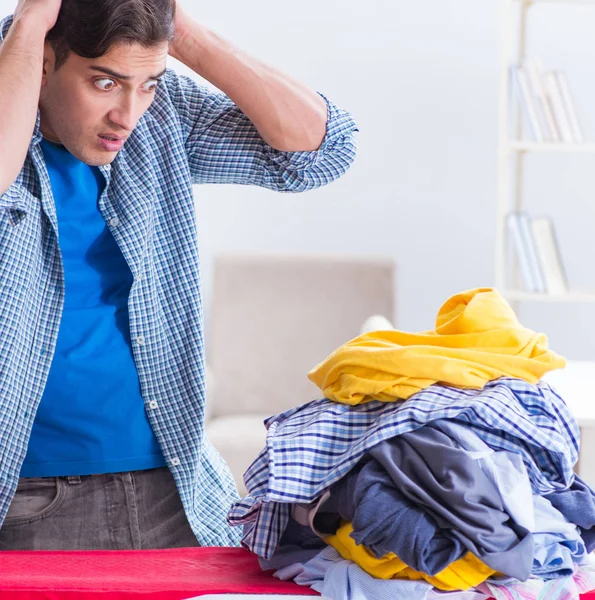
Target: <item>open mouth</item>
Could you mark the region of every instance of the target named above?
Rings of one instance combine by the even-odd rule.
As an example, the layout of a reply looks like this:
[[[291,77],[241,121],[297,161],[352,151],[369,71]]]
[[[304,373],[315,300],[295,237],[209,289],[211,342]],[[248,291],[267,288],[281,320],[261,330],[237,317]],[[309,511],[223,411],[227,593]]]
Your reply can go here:
[[[119,152],[123,147],[126,140],[124,137],[120,137],[116,135],[106,134],[99,134],[100,144],[104,151],[111,152]]]

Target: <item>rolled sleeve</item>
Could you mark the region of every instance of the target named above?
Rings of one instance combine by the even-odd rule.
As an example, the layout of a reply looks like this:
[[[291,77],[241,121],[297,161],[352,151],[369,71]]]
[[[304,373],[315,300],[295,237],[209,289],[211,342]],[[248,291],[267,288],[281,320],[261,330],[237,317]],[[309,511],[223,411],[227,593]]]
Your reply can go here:
[[[275,165],[274,169],[269,169],[272,175],[277,175],[274,190],[290,192],[301,192],[317,188],[332,182],[342,176],[349,168],[355,159],[357,148],[354,133],[358,131],[357,127],[351,115],[347,112],[338,108],[323,95],[318,93],[327,103],[327,120],[326,133],[321,145],[317,150],[305,152],[284,152],[275,149],[263,142],[265,152],[269,165]]]
[[[193,183],[198,184],[208,183],[254,185],[281,192],[302,192],[323,186],[341,177],[350,167],[356,156],[355,132],[359,130],[350,114],[340,109],[321,94],[327,104],[327,124],[326,133],[321,145],[317,150],[304,152],[287,152],[278,150],[268,145],[262,138],[253,124],[225,94],[212,92],[187,78],[168,71],[166,82],[168,94],[180,118],[185,135],[185,146]]]

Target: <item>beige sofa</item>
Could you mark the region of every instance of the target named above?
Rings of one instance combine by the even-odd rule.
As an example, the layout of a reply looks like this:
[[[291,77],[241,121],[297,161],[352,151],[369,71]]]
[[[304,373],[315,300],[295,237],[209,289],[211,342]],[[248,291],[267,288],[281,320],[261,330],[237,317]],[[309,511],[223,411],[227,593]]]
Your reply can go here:
[[[262,420],[271,415],[321,396],[321,392],[307,378],[307,372],[339,345],[358,335],[363,323],[373,315],[382,315],[392,320],[394,316],[394,264],[390,258],[358,258],[301,255],[283,256],[275,254],[227,255],[216,258],[212,300],[206,325],[207,345],[207,436],[229,464],[241,494],[245,491],[242,475],[264,446],[266,435]]]

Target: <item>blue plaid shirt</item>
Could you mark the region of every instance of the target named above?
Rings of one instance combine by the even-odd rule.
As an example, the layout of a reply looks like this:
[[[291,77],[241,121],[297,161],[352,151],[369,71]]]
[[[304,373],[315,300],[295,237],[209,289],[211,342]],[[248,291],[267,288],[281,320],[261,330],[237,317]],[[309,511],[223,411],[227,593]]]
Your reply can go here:
[[[217,183],[256,185],[283,192],[303,192],[331,182],[346,172],[355,157],[354,123],[350,115],[328,102],[327,133],[318,151],[285,153],[266,145],[249,119],[224,94],[213,93],[168,69],[153,101],[113,163],[101,168],[107,184],[98,206],[134,276],[129,299],[130,328],[134,357],[149,420],[177,484],[187,517],[201,545],[234,545],[239,534],[228,526],[225,517],[237,493],[227,467],[204,435],[205,376],[201,294],[192,184]],[[48,376],[60,324],[65,291],[55,206],[41,149],[38,117],[27,157],[19,177],[0,199],[0,524],[4,518],[15,491],[35,414]],[[2,41],[11,22],[10,16],[0,23]]]
[[[388,403],[374,401],[354,407],[322,399],[288,410],[266,421],[267,433],[266,447],[244,475],[249,495],[235,503],[229,515],[230,524],[245,526],[243,545],[264,558],[270,558],[288,521],[292,503],[311,503],[334,483],[349,472],[368,450],[382,441],[419,428],[434,420],[449,419],[465,424],[492,449],[509,451],[522,455],[535,493],[542,494],[568,489],[573,480],[573,467],[578,458],[579,429],[566,404],[546,382],[533,385],[518,379],[503,378],[488,384],[481,390],[463,390],[435,384],[404,402]]]

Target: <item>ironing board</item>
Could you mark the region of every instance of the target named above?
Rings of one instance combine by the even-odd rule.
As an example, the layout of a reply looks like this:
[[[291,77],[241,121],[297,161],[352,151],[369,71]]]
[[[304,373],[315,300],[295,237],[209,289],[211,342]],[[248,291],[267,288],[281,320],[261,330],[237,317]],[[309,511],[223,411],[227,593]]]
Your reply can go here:
[[[272,594],[302,596],[319,596],[312,590],[294,583],[281,581],[262,571],[255,556],[242,548],[203,547],[179,549],[131,551],[68,551],[2,552],[0,563],[0,599],[5,600],[184,600],[201,596],[220,594]]]
[[[187,600],[195,598],[210,600],[223,597],[233,598],[244,596],[246,600],[256,598],[271,600],[275,598],[291,598],[319,595],[309,588],[274,578],[271,573],[262,571],[255,556],[242,548],[205,547],[182,549],[130,551],[70,551],[2,552],[0,563],[0,599],[5,600]],[[583,600],[595,600],[595,591],[582,596]]]

